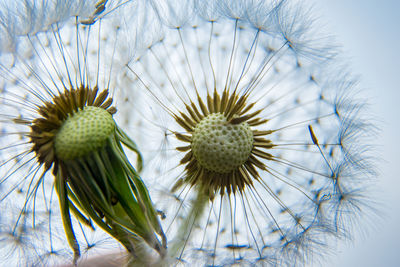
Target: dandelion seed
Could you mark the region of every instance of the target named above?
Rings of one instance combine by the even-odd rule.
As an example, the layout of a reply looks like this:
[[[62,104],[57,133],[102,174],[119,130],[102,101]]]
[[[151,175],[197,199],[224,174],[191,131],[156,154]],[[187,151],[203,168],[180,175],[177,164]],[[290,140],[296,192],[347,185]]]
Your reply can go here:
[[[129,5],[128,1],[24,1],[2,9],[2,32],[7,32],[10,41],[6,47],[2,47],[0,74],[2,78],[1,103],[2,155],[0,169],[0,206],[3,216],[10,207],[18,213],[3,219],[9,228],[1,227],[0,242],[9,248],[4,263],[15,263],[21,256],[24,265],[49,265],[61,255],[71,256],[66,251],[71,250],[74,256],[68,258],[76,264],[82,252],[86,253],[95,246],[101,248],[105,233],[118,241],[131,256],[125,259],[125,263],[146,264],[166,254],[166,239],[146,187],[138,174],[142,166],[142,157],[135,144],[113,119],[117,111],[112,96],[117,80],[122,84],[125,79],[116,77],[121,66],[117,64],[120,48],[118,40],[123,20],[116,20],[118,8]],[[132,152],[136,159],[136,170],[130,163],[123,147]],[[102,233],[94,242],[90,238],[90,233],[96,229]],[[61,221],[63,225],[63,238],[59,230]]]
[[[254,264],[301,265],[312,260],[313,256],[327,253],[330,240],[350,231],[347,221],[360,217],[362,212],[358,205],[369,205],[362,197],[367,181],[355,183],[360,177],[367,178],[373,173],[365,155],[357,155],[370,130],[369,125],[354,111],[359,109],[359,104],[349,97],[354,85],[349,74],[337,67],[336,52],[329,39],[316,34],[314,21],[309,18],[306,7],[292,1],[189,1],[184,5],[166,0],[152,2],[165,34],[159,40],[148,45],[147,52],[128,64],[134,87],[142,92],[140,109],[156,132],[160,114],[165,113],[172,119],[166,125],[167,133],[158,140],[166,140],[164,153],[158,154],[162,159],[146,167],[145,176],[158,176],[157,183],[170,188],[160,199],[160,205],[164,205],[166,233],[170,240],[169,253],[184,263],[205,265]],[[352,135],[348,130],[357,124],[357,142],[342,142]],[[160,161],[170,168],[167,172],[154,174]],[[158,147],[150,140],[144,140],[148,147]],[[342,166],[348,173],[341,172]]]

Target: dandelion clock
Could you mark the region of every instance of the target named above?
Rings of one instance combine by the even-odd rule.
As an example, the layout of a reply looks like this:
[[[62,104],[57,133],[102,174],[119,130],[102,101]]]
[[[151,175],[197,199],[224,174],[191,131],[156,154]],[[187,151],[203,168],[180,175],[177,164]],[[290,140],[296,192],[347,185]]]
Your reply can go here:
[[[151,1],[159,20],[164,35],[147,46],[147,51],[129,62],[128,67],[134,82],[132,90],[142,92],[140,113],[145,114],[149,134],[142,151],[149,159],[144,176],[155,179],[155,187],[159,188],[157,206],[165,215],[163,222],[168,241],[169,253],[178,260],[178,265],[215,266],[300,266],[319,259],[330,251],[330,246],[337,239],[350,237],[352,228],[367,211],[369,203],[365,190],[374,172],[370,167],[368,150],[364,146],[367,140],[374,135],[374,130],[365,119],[364,104],[357,98],[355,81],[341,61],[332,39],[318,30],[318,22],[311,17],[309,6],[294,1]]]
[[[118,125],[114,119],[117,109],[112,96],[119,81],[121,85],[124,79],[117,75],[123,65],[119,51],[126,51],[119,44],[119,32],[121,20],[116,20],[118,9],[129,6],[129,1],[18,1],[4,4],[2,11],[2,46],[1,67],[2,86],[1,90],[2,150],[0,187],[1,193],[1,252],[3,263],[40,266],[66,262],[77,266],[79,258],[83,259],[101,249],[125,251],[127,255],[136,255],[135,264],[147,264],[151,258],[147,254],[164,257],[166,248],[166,239],[146,187],[138,173],[142,167],[142,157],[135,143]],[[128,264],[132,257],[121,255],[118,264]],[[132,153],[132,163],[128,160],[125,150]]]

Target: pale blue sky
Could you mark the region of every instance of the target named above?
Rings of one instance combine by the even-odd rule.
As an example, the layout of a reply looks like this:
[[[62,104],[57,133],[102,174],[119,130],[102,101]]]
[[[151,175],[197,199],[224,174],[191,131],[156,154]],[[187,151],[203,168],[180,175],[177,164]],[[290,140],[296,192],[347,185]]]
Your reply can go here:
[[[327,21],[330,30],[337,36],[337,40],[343,45],[345,55],[349,57],[353,72],[361,75],[360,86],[365,89],[372,105],[372,110],[381,128],[381,137],[377,140],[378,148],[384,161],[377,163],[381,174],[379,178],[381,187],[378,201],[383,203],[382,209],[385,214],[383,219],[377,222],[374,230],[364,237],[359,237],[351,244],[341,244],[338,248],[338,253],[329,260],[327,266],[355,267],[359,266],[368,267],[400,267],[400,177],[396,168],[400,166],[399,154],[400,148],[399,136],[400,124],[400,24],[400,0],[318,0],[315,11],[321,15],[323,21]]]

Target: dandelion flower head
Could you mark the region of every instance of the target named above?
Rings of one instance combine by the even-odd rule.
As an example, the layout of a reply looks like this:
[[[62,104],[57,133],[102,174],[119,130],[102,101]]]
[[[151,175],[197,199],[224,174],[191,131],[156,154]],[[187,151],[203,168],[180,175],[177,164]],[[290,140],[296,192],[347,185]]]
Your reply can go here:
[[[350,235],[352,227],[368,205],[364,191],[373,172],[363,143],[374,133],[365,119],[364,107],[355,97],[356,82],[340,61],[331,38],[320,31],[307,6],[296,1],[166,1],[152,1],[163,32],[162,37],[146,46],[148,51],[131,60],[128,66],[133,81],[133,89],[142,93],[137,111],[145,117],[144,127],[149,133],[142,147],[149,160],[143,176],[153,177],[161,188],[158,204],[165,214],[164,229],[170,241],[169,250],[183,263],[218,266],[228,264],[242,264],[301,265],[324,253],[332,240]]]
[[[120,8],[135,4],[128,1],[57,1],[28,1],[2,2],[0,30],[2,34],[0,73],[1,77],[1,132],[0,205],[1,210],[0,227],[0,236],[2,263],[44,266],[67,260],[76,264],[80,256],[99,252],[103,248],[120,250],[122,246],[129,252],[140,253],[136,246],[149,247],[151,251],[162,254],[165,249],[165,238],[145,186],[125,154],[123,146],[129,150],[136,169],[140,171],[142,165],[140,153],[135,144],[118,125],[114,116],[117,112],[113,98],[115,88],[126,87],[122,69],[128,48],[119,39],[123,35],[121,15]]]

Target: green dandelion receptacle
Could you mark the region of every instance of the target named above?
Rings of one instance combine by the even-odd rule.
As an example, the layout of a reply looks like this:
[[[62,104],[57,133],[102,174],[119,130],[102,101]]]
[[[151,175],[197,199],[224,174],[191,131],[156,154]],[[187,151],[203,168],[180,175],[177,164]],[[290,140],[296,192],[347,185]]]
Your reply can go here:
[[[205,167],[206,169],[220,173],[226,173],[232,171],[244,163],[248,158],[250,156],[253,145],[253,134],[249,126],[246,122],[239,124],[233,124],[227,121],[225,116],[220,113],[213,113],[204,118],[196,127],[194,131],[191,144],[194,157],[198,160],[199,164]]]
[[[67,119],[59,130],[55,137],[55,152],[58,158],[65,160],[72,160],[78,158],[103,147],[108,139],[115,130],[116,126],[111,114],[101,108],[89,106],[72,114],[73,115],[67,118]]]

